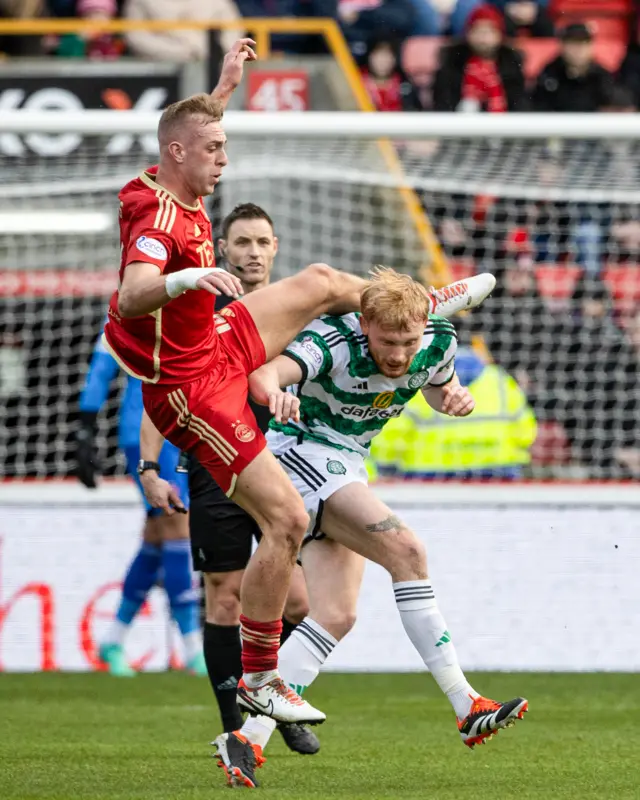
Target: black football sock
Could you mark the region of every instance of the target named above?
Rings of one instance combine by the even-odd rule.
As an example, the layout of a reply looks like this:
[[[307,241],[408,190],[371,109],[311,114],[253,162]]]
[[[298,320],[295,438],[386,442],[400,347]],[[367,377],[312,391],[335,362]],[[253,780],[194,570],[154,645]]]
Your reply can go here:
[[[219,707],[224,732],[230,732],[242,728],[243,718],[237,703],[236,697],[238,681],[242,675],[241,654],[240,626],[222,626],[207,622],[204,626],[203,643],[204,653],[209,679]]]
[[[283,645],[297,626],[297,624],[290,622],[287,618],[283,616],[282,619],[283,626],[280,641],[280,648]]]

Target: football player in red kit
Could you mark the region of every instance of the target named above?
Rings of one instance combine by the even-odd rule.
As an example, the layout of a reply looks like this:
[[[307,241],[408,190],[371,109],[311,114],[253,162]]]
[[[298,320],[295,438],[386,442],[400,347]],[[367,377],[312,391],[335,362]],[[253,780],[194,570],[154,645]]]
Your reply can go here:
[[[125,186],[120,195],[121,262],[119,288],[111,299],[105,334],[106,345],[126,371],[142,380],[145,409],[158,430],[173,444],[193,454],[226,493],[255,518],[264,536],[246,571],[242,589],[243,678],[238,686],[238,701],[246,709],[287,722],[321,723],[325,717],[283,683],[277,671],[282,611],[296,555],[308,521],[303,502],[274,457],[265,448],[265,440],[248,405],[248,374],[279,353],[306,324],[321,313],[344,313],[357,308],[364,281],[319,263],[225,308],[225,316],[214,317],[215,296],[223,293],[240,298],[242,288],[239,279],[215,267],[211,227],[200,198],[212,193],[227,162],[222,124],[223,104],[216,96],[197,95],[166,108],[158,127],[160,165],[145,172]],[[237,59],[253,58],[251,47],[247,42],[238,49]],[[146,488],[158,477],[141,463]]]

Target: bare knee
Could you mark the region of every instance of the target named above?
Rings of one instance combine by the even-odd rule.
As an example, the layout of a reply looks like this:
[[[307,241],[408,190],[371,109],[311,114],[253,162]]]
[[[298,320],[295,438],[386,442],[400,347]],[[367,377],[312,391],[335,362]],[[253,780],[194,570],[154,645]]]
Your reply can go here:
[[[286,551],[286,556],[292,560],[296,559],[305,533],[309,524],[309,516],[304,507],[302,500],[297,496],[293,502],[286,502],[280,506],[278,510],[273,512],[270,519],[266,525],[261,526],[265,538],[269,540],[270,544]]]
[[[356,620],[356,612],[355,608],[335,608],[329,607],[323,609],[321,614],[315,614],[311,613],[310,616],[338,641],[344,638],[351,630],[355,624]]]
[[[425,547],[416,534],[398,520],[398,524],[393,530],[388,530],[384,533],[385,539],[384,555],[382,564],[390,573],[394,581],[421,580],[427,578],[427,560]]]
[[[240,601],[240,589],[243,571],[240,570],[226,573],[204,573],[206,616],[207,622],[218,625],[231,626],[239,624],[241,606]]]

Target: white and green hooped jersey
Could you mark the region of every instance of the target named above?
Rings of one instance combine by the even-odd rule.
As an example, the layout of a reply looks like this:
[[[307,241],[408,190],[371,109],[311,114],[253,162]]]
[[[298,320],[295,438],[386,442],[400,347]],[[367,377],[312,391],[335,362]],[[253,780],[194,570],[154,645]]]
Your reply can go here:
[[[311,322],[285,350],[285,354],[299,364],[303,372],[303,381],[289,389],[301,399],[301,422],[282,424],[271,422],[270,429],[305,440],[311,440],[340,449],[347,449],[366,457],[370,443],[388,420],[399,415],[408,401],[422,388],[428,385],[441,386],[451,380],[454,374],[454,360],[457,344],[455,329],[446,319],[431,315],[424,332],[422,345],[412,362],[408,373],[398,378],[388,378],[381,374],[368,350],[367,339],[360,326],[359,315],[350,314],[339,317],[325,316]]]

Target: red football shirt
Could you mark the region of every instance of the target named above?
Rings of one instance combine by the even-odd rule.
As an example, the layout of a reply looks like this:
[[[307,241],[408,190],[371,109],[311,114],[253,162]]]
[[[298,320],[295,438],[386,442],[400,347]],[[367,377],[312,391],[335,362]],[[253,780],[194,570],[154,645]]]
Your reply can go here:
[[[149,383],[174,384],[194,380],[209,370],[218,358],[220,346],[214,323],[215,296],[207,291],[193,291],[184,293],[153,313],[133,318],[121,318],[118,312],[118,290],[111,297],[104,334],[107,345],[122,367],[131,375]],[[126,266],[134,262],[154,263],[165,275],[190,267],[210,268],[215,266],[211,224],[201,202],[192,207],[180,202],[175,196],[155,182],[157,167],[153,167],[126,185],[120,193],[121,264],[119,274],[121,284]]]

